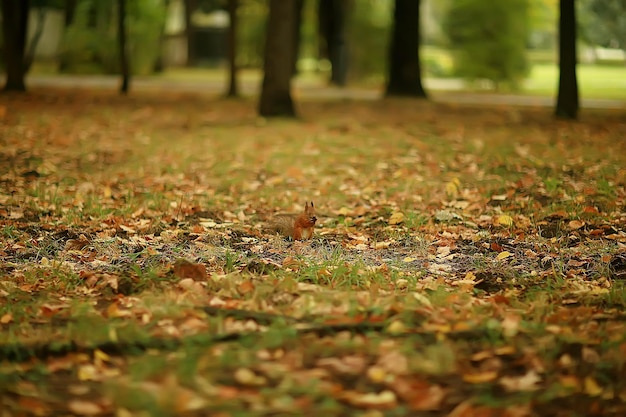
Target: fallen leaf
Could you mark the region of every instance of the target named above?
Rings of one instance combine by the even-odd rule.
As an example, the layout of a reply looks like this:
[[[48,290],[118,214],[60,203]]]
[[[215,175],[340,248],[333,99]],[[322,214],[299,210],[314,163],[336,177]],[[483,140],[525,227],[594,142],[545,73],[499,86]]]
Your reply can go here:
[[[514,222],[513,218],[512,217],[508,215],[503,214],[496,217],[495,223],[502,226],[509,227],[513,226]]]
[[[84,416],[91,416],[95,415],[102,414],[104,410],[97,403],[89,401],[77,399],[69,401],[67,405],[70,411],[76,414]]]
[[[533,370],[530,370],[525,374],[521,376],[504,376],[498,381],[507,391],[512,392],[524,391],[525,392],[534,391],[540,388],[537,384],[541,381],[541,377]]]
[[[499,261],[507,258],[513,255],[511,253],[507,251],[502,251],[504,252],[500,252],[495,259]]]
[[[394,212],[390,217],[388,223],[391,225],[396,225],[402,223],[405,219],[405,217],[403,213],[401,212]]]
[[[496,371],[488,371],[486,372],[480,372],[468,374],[463,374],[462,379],[466,382],[473,384],[478,384],[482,383],[491,382],[497,378],[498,374]]]

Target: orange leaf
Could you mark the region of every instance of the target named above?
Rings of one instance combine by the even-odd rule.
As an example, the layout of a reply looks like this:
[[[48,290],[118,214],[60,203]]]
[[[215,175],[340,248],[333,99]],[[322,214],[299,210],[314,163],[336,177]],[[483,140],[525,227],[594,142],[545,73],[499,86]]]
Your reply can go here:
[[[463,374],[463,381],[473,384],[478,384],[482,383],[491,382],[497,378],[498,374],[496,371],[486,371],[488,372],[483,372],[468,374]]]

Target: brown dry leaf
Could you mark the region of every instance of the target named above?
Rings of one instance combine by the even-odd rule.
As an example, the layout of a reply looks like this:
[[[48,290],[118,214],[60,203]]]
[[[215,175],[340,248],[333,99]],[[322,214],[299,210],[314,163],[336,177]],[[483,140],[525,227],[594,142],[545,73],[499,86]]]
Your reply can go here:
[[[69,304],[57,304],[55,305],[47,303],[43,304],[40,308],[40,314],[45,317],[51,317],[68,308],[69,308]]]
[[[29,396],[20,396],[18,402],[19,407],[24,411],[30,412],[30,415],[41,416],[49,415],[50,411],[50,406],[41,399]]]
[[[580,220],[571,220],[568,224],[568,228],[571,230],[577,230],[581,228],[585,225],[585,222]]]
[[[129,310],[127,309],[121,308],[118,302],[117,302],[110,304],[106,310],[106,316],[110,318],[132,317],[133,313]]]
[[[190,278],[197,281],[206,281],[207,277],[208,277],[205,264],[195,264],[183,259],[178,259],[174,265],[173,269],[174,275],[180,278]]]
[[[101,414],[105,411],[99,404],[90,401],[78,399],[73,399],[68,402],[68,409],[72,412],[79,415],[84,416],[93,416]]]
[[[541,378],[534,370],[530,370],[525,374],[521,376],[504,376],[498,381],[507,391],[512,392],[525,391],[523,392],[535,391],[539,389],[538,383],[541,382]]]
[[[431,410],[438,410],[441,406],[447,391],[438,385],[432,384],[426,381],[409,377],[397,377],[388,385],[402,400],[408,403],[410,409],[424,411]]]
[[[499,373],[495,371],[488,371],[486,372],[480,372],[467,374],[463,374],[462,378],[466,382],[473,384],[478,384],[495,381]]]
[[[0,324],[7,324],[12,322],[13,321],[13,317],[11,313],[6,313],[0,317]]]

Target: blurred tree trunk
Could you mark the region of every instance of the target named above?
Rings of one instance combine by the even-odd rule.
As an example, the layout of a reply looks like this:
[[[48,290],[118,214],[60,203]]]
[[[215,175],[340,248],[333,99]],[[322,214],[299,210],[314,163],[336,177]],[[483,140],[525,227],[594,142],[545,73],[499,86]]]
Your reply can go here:
[[[304,4],[304,0],[295,0],[296,4],[296,15],[294,21],[294,41],[293,46],[294,50],[292,68],[292,76],[296,76],[298,71],[297,64],[299,55],[301,39],[302,12]]]
[[[122,82],[120,88],[120,93],[124,95],[128,93],[130,81],[130,68],[127,47],[126,24],[126,0],[118,0],[118,33],[119,49],[120,69],[122,78]]]
[[[557,118],[568,119],[576,119],[579,107],[579,97],[576,72],[577,59],[576,48],[576,27],[575,0],[560,0],[559,35],[559,81],[558,94],[555,114]]]
[[[66,31],[74,22],[77,0],[65,0],[64,17],[64,31]],[[62,52],[59,57],[59,65],[58,72],[65,72],[68,67],[68,63],[67,56]]]
[[[159,48],[158,54],[156,60],[155,60],[153,69],[155,73],[160,73],[164,71],[165,67],[164,49],[165,37],[165,32],[167,19],[167,15],[169,7],[170,1],[168,0],[163,0],[163,6],[165,10],[165,16],[162,23],[159,33],[159,40],[158,44]]]
[[[230,21],[228,36],[229,84],[227,95],[227,97],[237,97],[239,94],[238,90],[237,77],[237,31],[238,26],[237,23],[237,12],[239,0],[228,0],[227,4]]]
[[[192,17],[193,12],[197,9],[197,0],[184,0],[185,16],[185,32],[187,40],[187,66],[192,66],[196,64],[196,51],[195,34],[193,30]]]
[[[395,0],[394,16],[391,43],[389,49],[389,73],[386,91],[386,96],[407,96],[423,98],[427,97],[422,85],[419,49],[420,45],[420,0]]]
[[[295,39],[294,28],[294,21],[296,17],[296,3],[291,0],[270,0],[269,13],[266,34],[264,58],[264,75],[260,100],[259,112],[261,116],[280,116],[295,117],[295,111],[290,90],[295,48],[293,44]]]
[[[26,91],[25,81],[24,80],[27,69],[25,59],[28,19],[30,4],[29,0],[2,0],[1,7],[3,19],[2,26],[4,45],[4,54],[6,77],[6,82],[4,87],[4,91]]]
[[[346,22],[350,4],[348,0],[320,0],[319,5],[319,32],[325,46],[322,55],[328,58],[331,64],[331,83],[341,86],[346,84],[348,68],[348,54],[346,36]]]
[[[42,35],[46,17],[46,9],[43,7],[36,7],[37,18],[36,25],[34,34],[31,40],[25,53],[24,60],[24,70],[26,74],[29,71],[34,61],[37,46],[40,40]]]

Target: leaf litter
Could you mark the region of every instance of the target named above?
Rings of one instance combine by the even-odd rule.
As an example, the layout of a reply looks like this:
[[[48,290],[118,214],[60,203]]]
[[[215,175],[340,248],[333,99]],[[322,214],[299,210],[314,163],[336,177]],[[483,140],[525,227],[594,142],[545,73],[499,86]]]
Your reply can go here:
[[[303,102],[304,121],[259,123],[249,102],[213,101],[204,97],[140,95],[127,100],[98,93],[77,95],[54,91],[4,99],[7,110],[2,126],[0,217],[0,327],[1,402],[8,415],[31,414],[120,415],[172,413],[177,415],[294,414],[347,415],[358,411],[380,416],[403,412],[427,415],[562,415],[568,409],[591,415],[623,415],[626,390],[623,380],[626,233],[624,145],[625,124],[615,112],[585,112],[584,121],[571,124],[552,121],[546,109],[483,108],[388,100],[383,103]],[[315,200],[319,221],[312,242],[293,242],[267,232],[266,225],[283,213],[296,212],[309,200]]]

